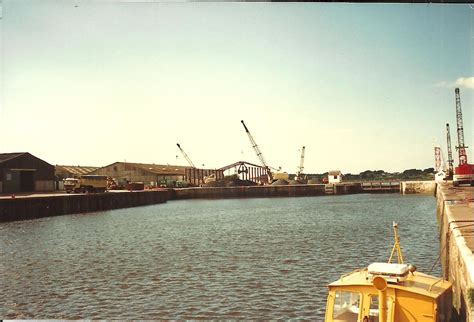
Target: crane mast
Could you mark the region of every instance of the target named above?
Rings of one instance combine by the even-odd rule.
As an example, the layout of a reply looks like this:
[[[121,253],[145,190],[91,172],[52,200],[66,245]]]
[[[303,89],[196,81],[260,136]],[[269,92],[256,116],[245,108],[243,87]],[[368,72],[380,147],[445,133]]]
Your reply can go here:
[[[437,146],[435,148],[434,146],[435,164],[435,172],[440,172],[442,169],[442,163],[441,152],[441,148]]]
[[[196,168],[192,161],[191,160],[182,148],[181,148],[179,143],[177,143],[177,145],[181,152],[184,157],[192,168]]]
[[[296,176],[298,180],[301,176],[303,172],[304,166],[304,158],[305,150],[305,146],[303,146],[302,149],[301,153],[299,169]]]
[[[270,183],[273,181],[273,176],[270,170],[270,168],[267,164],[258,146],[250,132],[246,126],[243,120],[241,120],[241,121],[248,136],[252,146],[258,157],[262,165],[266,170],[268,178]]]
[[[457,151],[458,149],[459,164],[460,166],[468,163],[467,162],[466,146],[464,146],[463,120],[462,115],[461,104],[460,97],[459,88],[455,88],[456,111],[457,129],[458,142],[458,146],[456,146]]]
[[[448,161],[447,159],[448,165],[448,176],[452,176],[453,172],[453,162],[452,149],[450,133],[450,128],[449,123],[446,123],[446,129],[447,143]]]

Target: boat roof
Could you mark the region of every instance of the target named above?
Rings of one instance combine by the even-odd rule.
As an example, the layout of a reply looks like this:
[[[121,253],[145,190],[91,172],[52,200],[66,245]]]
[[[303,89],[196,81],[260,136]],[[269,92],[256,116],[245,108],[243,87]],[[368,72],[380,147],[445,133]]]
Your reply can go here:
[[[450,288],[452,284],[442,278],[436,277],[415,271],[414,273],[408,275],[407,279],[404,281],[396,283],[387,283],[387,288],[399,289],[433,298],[437,298]],[[345,286],[372,286],[372,282],[369,278],[367,268],[363,268],[352,272],[343,276],[338,280],[328,285],[329,288],[342,288]]]

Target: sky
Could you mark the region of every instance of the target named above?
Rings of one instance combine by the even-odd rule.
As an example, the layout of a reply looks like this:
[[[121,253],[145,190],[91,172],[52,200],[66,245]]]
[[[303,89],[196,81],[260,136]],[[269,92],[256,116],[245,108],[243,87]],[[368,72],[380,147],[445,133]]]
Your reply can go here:
[[[454,88],[460,88],[465,140],[469,161],[473,163],[474,25],[474,7],[467,5],[413,4],[287,3],[245,3],[219,2],[193,3],[117,1],[51,1],[3,0],[0,24],[0,153],[28,152],[52,164],[102,166],[118,161],[181,165],[188,165],[175,143],[179,143],[197,167],[219,168],[238,161],[259,162],[241,122],[245,122],[268,164],[294,174],[300,162],[301,148],[305,146],[304,173],[321,173],[336,169],[346,173],[357,173],[367,170],[384,170],[390,172],[434,167],[434,146],[440,144],[446,156],[446,123],[450,124],[453,150],[457,164],[456,114]]]

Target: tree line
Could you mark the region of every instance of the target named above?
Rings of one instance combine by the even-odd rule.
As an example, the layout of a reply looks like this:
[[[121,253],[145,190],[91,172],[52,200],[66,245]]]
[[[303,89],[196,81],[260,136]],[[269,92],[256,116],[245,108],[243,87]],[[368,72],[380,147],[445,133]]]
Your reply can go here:
[[[358,174],[354,174],[350,173],[343,174],[343,181],[378,181],[401,180],[434,180],[434,168],[428,168],[423,170],[419,169],[408,169],[401,172],[396,172],[390,173],[383,170],[367,170],[362,172]],[[308,179],[309,178],[321,180],[328,176],[328,172],[318,174],[307,174]]]

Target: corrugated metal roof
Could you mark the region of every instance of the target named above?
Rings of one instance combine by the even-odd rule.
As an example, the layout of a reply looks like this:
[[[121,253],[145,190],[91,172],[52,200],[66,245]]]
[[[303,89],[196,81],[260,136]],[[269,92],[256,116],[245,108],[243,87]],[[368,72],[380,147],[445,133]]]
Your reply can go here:
[[[150,164],[141,163],[122,162],[116,162],[101,168],[106,168],[118,164],[126,164],[124,165],[135,167],[154,174],[165,175],[184,175],[185,169],[190,167],[173,165]]]
[[[133,165],[142,169],[146,171],[148,171],[155,174],[184,174],[186,168],[188,168],[189,167],[170,165],[149,164],[133,163]]]
[[[5,162],[5,161],[13,159],[22,155],[26,154],[28,152],[21,152],[19,153],[0,153],[0,163]]]
[[[84,166],[74,166],[60,165],[56,165],[56,172],[60,172],[62,171],[70,173],[74,175],[84,175],[92,172],[98,169],[100,167]]]

